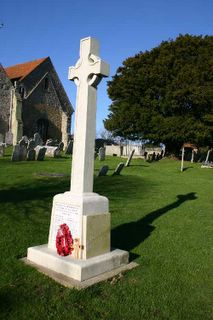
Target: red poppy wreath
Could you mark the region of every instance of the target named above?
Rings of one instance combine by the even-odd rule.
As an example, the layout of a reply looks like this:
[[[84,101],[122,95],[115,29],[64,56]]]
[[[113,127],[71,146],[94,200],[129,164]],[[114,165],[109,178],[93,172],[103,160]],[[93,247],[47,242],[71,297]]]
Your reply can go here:
[[[64,223],[65,224],[61,224],[58,230],[56,238],[56,243],[57,253],[62,256],[66,256],[72,254],[73,249],[72,244],[73,246],[73,239],[70,231],[68,225]]]

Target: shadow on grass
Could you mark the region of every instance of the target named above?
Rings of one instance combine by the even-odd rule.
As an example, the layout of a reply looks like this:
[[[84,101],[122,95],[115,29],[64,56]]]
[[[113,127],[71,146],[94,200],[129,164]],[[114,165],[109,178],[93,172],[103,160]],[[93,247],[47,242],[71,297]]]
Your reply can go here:
[[[96,192],[107,197],[110,201],[115,200],[129,201],[129,199],[139,198],[143,195],[147,193],[155,184],[150,181],[148,181],[143,177],[131,175],[119,175],[115,176],[109,175],[108,176],[98,177],[96,176],[94,180],[94,192]]]
[[[39,200],[43,200],[50,197],[53,197],[55,194],[64,192],[68,190],[69,190],[69,182],[68,178],[67,181],[64,179],[60,181],[58,179],[53,181],[54,180],[50,179],[44,178],[44,179],[39,181],[38,183],[34,183],[20,187],[19,186],[4,190],[0,190],[0,203],[5,203],[9,202],[12,203],[16,203],[26,201]]]
[[[113,229],[111,233],[112,245],[113,247],[117,247],[124,250],[130,251],[133,249],[150,236],[152,232],[155,228],[152,224],[154,220],[176,208],[183,204],[184,202],[197,199],[197,195],[193,192],[185,195],[177,195],[177,200],[174,202],[164,207],[154,211],[148,214],[140,220],[134,222],[126,223],[117,227]],[[132,260],[136,257],[130,252],[130,260]]]
[[[183,171],[187,171],[186,170],[194,168],[195,167],[190,166],[188,167],[183,168]]]
[[[141,164],[132,164],[127,167],[151,167],[149,165]]]

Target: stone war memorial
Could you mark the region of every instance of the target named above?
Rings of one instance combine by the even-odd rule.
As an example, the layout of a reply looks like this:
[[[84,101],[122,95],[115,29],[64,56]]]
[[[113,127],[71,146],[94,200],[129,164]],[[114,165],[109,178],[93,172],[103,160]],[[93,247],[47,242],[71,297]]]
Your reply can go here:
[[[74,81],[77,87],[76,111],[71,179],[71,190],[62,194],[58,194],[54,197],[53,202],[48,244],[28,248],[28,250],[26,262],[33,265],[56,280],[68,286],[80,286],[84,283],[91,283],[89,285],[108,278],[122,271],[130,269],[137,264],[129,263],[129,256],[128,252],[118,249],[111,249],[110,236],[110,217],[108,199],[105,197],[93,192],[94,152],[94,148],[96,128],[96,109],[97,87],[102,78],[109,76],[109,65],[102,61],[99,57],[99,43],[94,39],[89,37],[81,40],[80,45],[80,57],[75,66],[69,68],[69,80]]]

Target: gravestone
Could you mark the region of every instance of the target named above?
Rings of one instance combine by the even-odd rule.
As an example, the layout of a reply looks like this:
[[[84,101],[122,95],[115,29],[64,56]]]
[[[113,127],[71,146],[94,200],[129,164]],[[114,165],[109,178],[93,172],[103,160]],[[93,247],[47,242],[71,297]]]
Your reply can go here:
[[[103,77],[109,75],[109,66],[98,57],[99,53],[99,46],[97,41],[91,38],[86,38],[81,40],[80,51],[80,58],[74,67],[69,67],[69,79],[74,81],[77,86],[76,115],[75,119],[74,140],[71,180],[71,190],[62,194],[58,194],[54,197],[53,202],[48,245],[29,248],[27,258],[29,261],[47,269],[50,275],[53,271],[82,282],[101,274],[116,269],[120,270],[120,267],[128,264],[128,252],[117,249],[110,251],[110,216],[108,203],[108,199],[105,197],[93,192],[94,154],[94,147],[96,131],[96,106],[97,86]],[[68,242],[63,242],[65,238]]]
[[[4,145],[0,145],[0,157],[3,157],[4,155],[5,150],[5,146]]]
[[[110,168],[106,165],[102,167],[101,167],[99,171],[98,176],[106,176],[109,169]]]
[[[195,150],[193,148],[192,150],[191,159],[191,163],[195,162],[194,161]]]
[[[119,163],[114,172],[113,175],[120,175],[120,174],[124,167],[124,163],[122,162],[120,163]]]
[[[11,160],[14,161],[20,161],[20,148],[19,144],[16,144],[13,148],[13,150]]]
[[[28,143],[28,141],[26,141],[25,137],[22,137],[20,141],[19,142],[19,146],[22,147],[22,146],[27,147]]]
[[[72,154],[73,146],[73,141],[70,140],[67,147],[65,151],[65,154],[70,155]]]
[[[51,157],[55,158],[60,157],[60,155],[61,151],[60,151],[59,147],[53,146],[44,146],[46,147],[46,151],[45,156],[47,157]]]
[[[46,142],[46,146],[53,146],[54,144],[54,143],[53,139],[48,139]]]
[[[182,147],[182,151],[181,162],[181,172],[185,171],[184,170],[184,157],[185,149],[186,148]]]
[[[22,161],[26,160],[27,156],[27,149],[26,144],[24,145],[25,144],[20,144],[22,145],[18,145],[20,146],[19,153],[19,160]]]
[[[105,148],[104,147],[100,147],[99,150],[99,154],[98,152],[99,159],[100,161],[104,161],[105,159]]]
[[[212,152],[211,148],[210,150],[208,150],[206,158],[205,163],[208,163],[210,154]]]
[[[60,142],[58,146],[59,150],[62,151],[63,151],[64,147],[64,143],[62,142]]]
[[[28,142],[27,149],[30,150],[35,148],[36,147],[35,140],[34,139],[30,139]]]
[[[156,153],[154,151],[152,154],[151,161],[155,161],[156,159]]]
[[[157,153],[156,157],[156,161],[158,161],[162,158],[161,157],[160,153]]]
[[[29,149],[27,152],[27,161],[34,161],[35,159],[36,153],[34,149]]]
[[[39,161],[43,161],[44,160],[46,151],[46,147],[40,147],[38,150],[38,152],[36,152],[36,160]]]
[[[42,139],[41,138],[39,133],[37,131],[34,135],[34,139],[36,147],[38,145],[42,145],[43,143]]]
[[[3,134],[0,133],[0,146],[3,142],[4,144],[4,138]]]
[[[129,166],[135,151],[135,149],[133,149],[130,154],[125,165],[127,168]]]
[[[25,135],[23,136],[22,137],[22,138],[25,142],[27,145],[28,141],[28,137]]]

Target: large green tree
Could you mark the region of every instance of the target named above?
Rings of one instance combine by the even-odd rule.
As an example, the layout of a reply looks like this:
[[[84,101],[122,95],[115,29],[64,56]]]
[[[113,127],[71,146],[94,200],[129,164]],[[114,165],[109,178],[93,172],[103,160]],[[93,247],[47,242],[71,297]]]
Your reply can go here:
[[[156,143],[161,142],[165,143],[169,151],[174,151],[179,149],[183,142],[189,142],[194,143],[200,146],[212,146],[213,134],[213,36],[201,36],[181,35],[174,40],[166,41],[150,51],[141,52],[133,57],[126,59],[108,84],[108,94],[112,101],[108,118],[104,120],[105,128],[114,134],[131,139],[138,138],[148,139]]]

